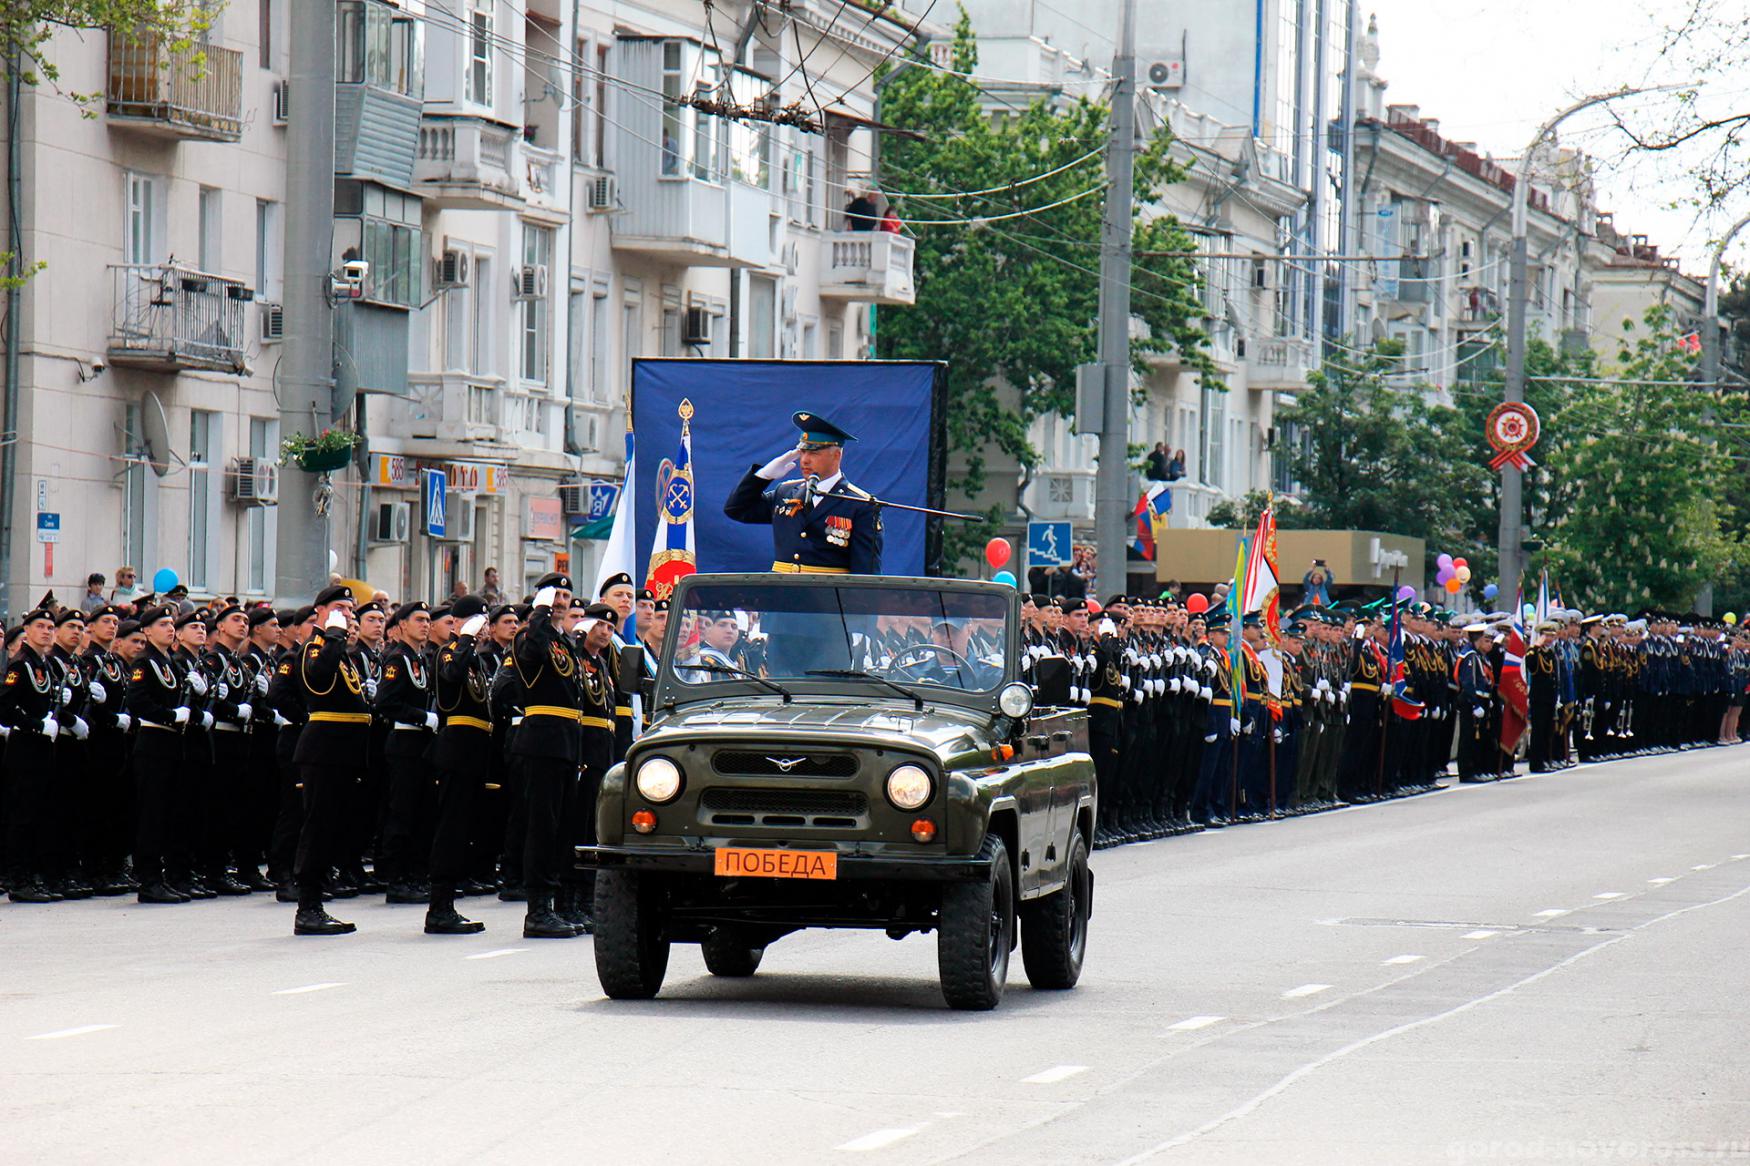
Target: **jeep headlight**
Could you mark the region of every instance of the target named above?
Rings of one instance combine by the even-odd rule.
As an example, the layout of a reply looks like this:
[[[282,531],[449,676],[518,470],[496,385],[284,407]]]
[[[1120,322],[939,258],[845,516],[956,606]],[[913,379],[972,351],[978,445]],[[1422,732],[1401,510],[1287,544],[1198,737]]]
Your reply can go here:
[[[1006,685],[999,694],[998,707],[1003,714],[1014,719],[1024,718],[1031,712],[1033,705],[1033,691],[1028,685],[1019,682]]]
[[[663,804],[675,798],[681,790],[682,775],[677,765],[666,757],[655,757],[641,763],[636,772],[636,786],[641,796],[652,804]]]
[[[905,811],[913,811],[925,805],[931,798],[933,791],[933,783],[927,771],[917,765],[905,764],[894,769],[887,778],[886,793],[888,800],[896,807]]]

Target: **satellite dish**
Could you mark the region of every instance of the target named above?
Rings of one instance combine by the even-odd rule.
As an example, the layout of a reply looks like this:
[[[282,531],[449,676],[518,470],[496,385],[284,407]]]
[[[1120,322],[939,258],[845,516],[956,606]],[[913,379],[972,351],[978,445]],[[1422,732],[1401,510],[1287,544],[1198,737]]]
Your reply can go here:
[[[143,397],[140,410],[142,434],[148,458],[154,473],[163,478],[169,471],[172,458],[167,417],[161,401],[155,391],[148,390]]]

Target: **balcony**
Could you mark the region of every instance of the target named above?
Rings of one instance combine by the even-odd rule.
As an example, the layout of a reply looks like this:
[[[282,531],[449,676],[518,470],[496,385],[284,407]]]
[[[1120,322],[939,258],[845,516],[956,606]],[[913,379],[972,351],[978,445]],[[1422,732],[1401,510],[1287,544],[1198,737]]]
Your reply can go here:
[[[1294,391],[1306,388],[1306,377],[1317,367],[1312,342],[1302,338],[1270,337],[1248,341],[1246,363],[1249,389],[1260,391]]]
[[[771,196],[767,191],[736,181],[714,182],[687,175],[659,177],[650,172],[640,175],[620,170],[622,212],[612,216],[612,247],[654,260],[686,266],[713,267],[764,267],[772,261],[769,226]]]
[[[526,210],[525,190],[531,187],[521,167],[521,139],[515,129],[471,117],[427,116],[420,123],[413,173],[416,193],[441,209]],[[552,178],[544,189],[553,191]]]
[[[115,265],[111,267],[113,318],[107,349],[107,358],[112,365],[167,372],[200,369],[247,375],[247,307],[254,293],[241,282],[173,264],[155,265]]]
[[[556,151],[537,146],[525,140],[520,144],[522,184],[521,196],[531,212],[557,224],[567,220],[566,192],[562,178],[561,155]]]
[[[871,302],[876,304],[909,306],[916,301],[913,278],[914,240],[907,236],[887,231],[844,231],[825,234],[822,243],[826,253],[820,279],[820,294],[823,299],[839,299]]]
[[[1460,329],[1475,329],[1491,324],[1500,317],[1501,309],[1500,297],[1493,289],[1477,286],[1460,288],[1460,309],[1456,323]]]
[[[1167,516],[1168,529],[1193,529],[1206,527],[1208,515],[1213,508],[1230,497],[1221,489],[1186,479],[1181,479],[1168,485],[1172,498],[1172,507]]]
[[[1080,522],[1093,521],[1094,513],[1096,468],[1090,466],[1055,466],[1036,470],[1021,493],[1021,502],[1037,521],[1069,519]]]
[[[389,409],[387,432],[417,443],[430,443],[407,451],[425,456],[470,458],[503,456],[513,449],[504,421],[504,394],[500,380],[454,372],[417,372],[407,376],[407,396],[386,396]]]
[[[241,51],[197,44],[179,48],[154,35],[133,41],[113,32],[110,37],[105,105],[112,123],[143,132],[183,139],[236,142],[242,137]]]

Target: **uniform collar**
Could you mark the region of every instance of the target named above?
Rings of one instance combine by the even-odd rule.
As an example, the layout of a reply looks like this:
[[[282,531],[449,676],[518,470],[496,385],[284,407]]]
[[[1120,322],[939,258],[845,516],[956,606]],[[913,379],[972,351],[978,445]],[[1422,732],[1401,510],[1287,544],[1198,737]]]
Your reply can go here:
[[[817,496],[828,494],[845,478],[842,469],[830,476],[822,479],[817,483],[815,490]]]

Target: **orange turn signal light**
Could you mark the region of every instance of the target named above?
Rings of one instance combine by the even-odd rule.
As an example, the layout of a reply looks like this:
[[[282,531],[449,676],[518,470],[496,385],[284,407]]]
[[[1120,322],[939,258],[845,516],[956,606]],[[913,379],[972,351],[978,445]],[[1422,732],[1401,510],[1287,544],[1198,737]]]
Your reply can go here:
[[[657,824],[657,819],[654,812],[646,809],[637,811],[632,815],[631,822],[635,831],[641,834],[649,834],[654,830]]]
[[[932,841],[936,834],[937,830],[935,823],[931,820],[926,818],[920,818],[912,823],[910,830],[912,836],[916,842],[925,843]]]
[[[1005,762],[1013,758],[1015,751],[1012,745],[1004,744],[992,749],[991,754],[993,760],[999,762]]]

